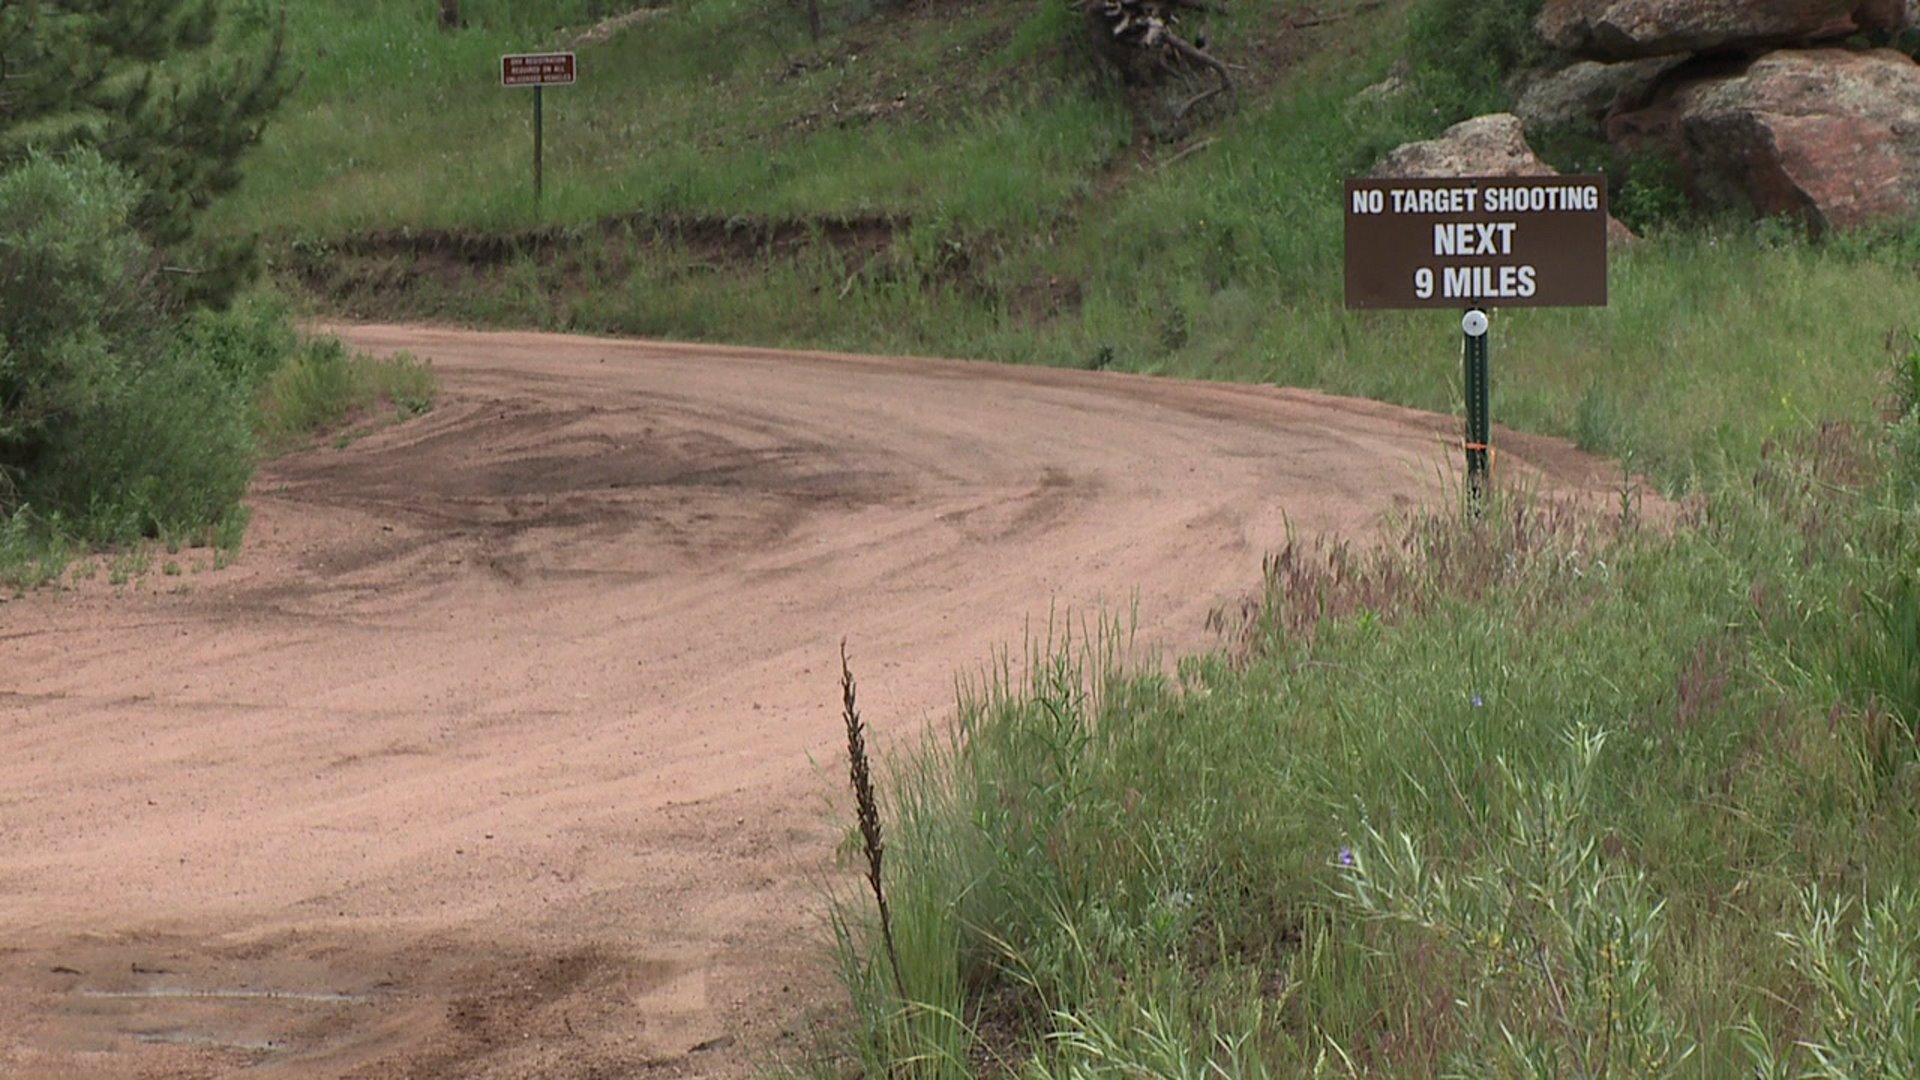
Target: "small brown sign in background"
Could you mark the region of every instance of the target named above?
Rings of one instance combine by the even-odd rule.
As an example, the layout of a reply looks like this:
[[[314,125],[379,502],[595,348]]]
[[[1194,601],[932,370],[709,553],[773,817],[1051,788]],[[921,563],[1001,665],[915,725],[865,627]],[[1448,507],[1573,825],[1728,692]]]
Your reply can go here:
[[[1604,178],[1593,176],[1347,180],[1345,231],[1346,308],[1461,308],[1535,306],[1605,306],[1607,302],[1607,193]]]
[[[557,85],[570,85],[576,83],[576,61],[574,52],[539,54],[510,54],[501,56],[501,84],[506,87]]]

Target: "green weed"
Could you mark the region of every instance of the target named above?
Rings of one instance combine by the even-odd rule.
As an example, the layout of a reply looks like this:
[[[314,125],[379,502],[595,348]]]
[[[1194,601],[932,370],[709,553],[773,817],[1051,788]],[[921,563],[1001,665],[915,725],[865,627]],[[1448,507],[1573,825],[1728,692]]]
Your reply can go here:
[[[1920,1074],[1920,949],[1916,949],[1914,929],[1920,925],[1920,905],[1910,887],[1895,884],[1875,901],[1859,905],[1822,896],[1818,888],[1810,888],[1803,899],[1799,927],[1781,934],[1797,973],[1815,989],[1815,1000],[1808,1031],[1785,1048],[1751,1018],[1741,1026],[1741,1042],[1752,1060],[1753,1075],[1767,1079],[1793,1077],[1848,1080]]]
[[[1842,651],[1835,661],[1849,686],[1862,696],[1873,733],[1871,751],[1879,772],[1888,773],[1913,760],[1920,745],[1920,572],[1900,572],[1861,596],[1864,618],[1860,632],[1843,639]],[[1891,711],[1891,716],[1874,717],[1875,710]]]
[[[152,555],[150,545],[143,540],[128,545],[111,557],[109,569],[109,583],[116,587],[128,585],[143,576],[151,569]]]
[[[43,519],[32,506],[22,506],[10,514],[0,516],[0,584],[12,588],[35,588],[57,580],[65,573],[75,557],[79,546],[64,520],[56,513]]]
[[[1598,455],[1619,457],[1630,448],[1630,438],[1625,430],[1624,409],[1619,396],[1606,382],[1595,380],[1582,394],[1576,405],[1571,434],[1576,446]]]
[[[256,424],[267,446],[286,449],[319,432],[333,427],[376,402],[393,402],[400,416],[418,415],[429,408],[435,384],[429,368],[406,353],[383,359],[351,352],[336,339],[328,338],[307,342],[260,387],[255,404]],[[342,447],[352,441],[352,433],[341,433],[335,444]]]
[[[1697,1048],[1685,1035],[1683,1021],[1664,1004],[1658,983],[1664,904],[1651,895],[1644,871],[1609,865],[1599,849],[1603,838],[1593,827],[1596,768],[1606,733],[1578,727],[1564,734],[1566,762],[1519,771],[1505,758],[1493,759],[1491,802],[1508,808],[1502,820],[1490,821],[1462,865],[1436,867],[1407,832],[1389,839],[1370,826],[1340,855],[1345,877],[1335,891],[1366,919],[1409,929],[1447,954],[1440,962],[1460,973],[1459,1022],[1445,1061],[1449,1076],[1508,1076],[1659,1077],[1676,1075]]]
[[[1541,0],[1435,0],[1419,6],[1408,35],[1414,76],[1421,91],[1419,103],[1448,123],[1484,113],[1506,111],[1513,104],[1506,82],[1515,72],[1544,63],[1550,52],[1532,29],[1542,7]]]

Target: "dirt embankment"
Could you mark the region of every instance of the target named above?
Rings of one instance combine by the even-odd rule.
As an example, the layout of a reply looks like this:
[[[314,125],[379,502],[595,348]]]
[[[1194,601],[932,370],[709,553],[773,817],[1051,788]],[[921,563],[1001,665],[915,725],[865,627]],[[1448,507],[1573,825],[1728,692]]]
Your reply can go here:
[[[1260,560],[1288,531],[1363,534],[1388,510],[1440,498],[1458,431],[1450,419],[1305,393],[1064,371],[391,327],[346,327],[354,346],[431,358],[446,391],[436,412],[338,449],[320,448],[272,463],[258,479],[254,529],[238,566],[113,593],[104,583],[0,604],[0,1075],[11,1077],[569,1077],[736,1074],[805,1044],[805,1027],[835,1000],[814,933],[837,836],[836,648],[850,638],[868,717],[885,737],[917,732],[947,712],[953,677],[1050,615],[1138,602],[1143,644],[1179,649],[1207,644],[1206,613],[1257,582]],[[1558,443],[1514,438],[1503,443],[1503,469],[1543,472],[1546,486],[1605,486],[1609,472]]]

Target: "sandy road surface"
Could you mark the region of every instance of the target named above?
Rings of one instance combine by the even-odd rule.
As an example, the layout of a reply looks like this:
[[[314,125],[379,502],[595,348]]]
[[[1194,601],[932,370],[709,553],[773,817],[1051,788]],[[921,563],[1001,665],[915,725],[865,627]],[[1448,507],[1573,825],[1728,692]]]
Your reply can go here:
[[[0,1077],[555,1077],[738,1074],[805,1041],[793,1033],[833,1001],[811,934],[839,828],[823,811],[838,774],[835,645],[850,637],[868,716],[882,731],[910,732],[944,715],[954,678],[1058,606],[1139,603],[1143,641],[1179,648],[1206,644],[1205,613],[1255,584],[1261,555],[1295,530],[1361,532],[1396,505],[1439,497],[1453,421],[1383,406],[1267,389],[975,364],[788,354],[533,335],[364,326],[343,331],[357,347],[429,357],[443,378],[444,402],[424,419],[274,462],[258,478],[253,532],[237,566],[111,590],[103,582],[0,604]],[[1543,470],[1553,485],[1597,482],[1589,462],[1557,443],[1508,439],[1504,467]]]

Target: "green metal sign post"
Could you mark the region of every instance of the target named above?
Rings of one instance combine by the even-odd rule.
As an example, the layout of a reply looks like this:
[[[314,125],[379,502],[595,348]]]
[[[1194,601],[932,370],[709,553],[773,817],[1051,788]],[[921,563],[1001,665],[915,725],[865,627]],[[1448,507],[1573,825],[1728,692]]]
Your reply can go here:
[[[533,132],[534,146],[533,163],[534,193],[536,204],[542,200],[544,184],[544,111],[543,91],[546,85],[571,85],[577,81],[576,57],[573,52],[539,54],[509,54],[501,57],[501,84],[505,87],[531,87],[533,91]]]
[[[1471,507],[1480,508],[1492,490],[1489,311],[1495,307],[1605,306],[1607,302],[1607,190],[1604,176],[1488,176],[1484,177],[1373,177],[1346,181],[1345,306],[1353,310],[1444,308],[1462,312],[1464,386],[1466,394],[1466,495]]]
[[[533,92],[534,182],[534,192],[536,205],[543,199],[543,154],[544,144],[543,121],[543,86],[536,85]]]
[[[1464,336],[1464,382],[1466,394],[1466,436],[1464,445],[1467,469],[1467,493],[1470,504],[1477,509],[1485,499],[1489,487],[1491,445],[1490,414],[1490,323],[1486,313],[1478,309],[1469,309],[1462,321]]]

